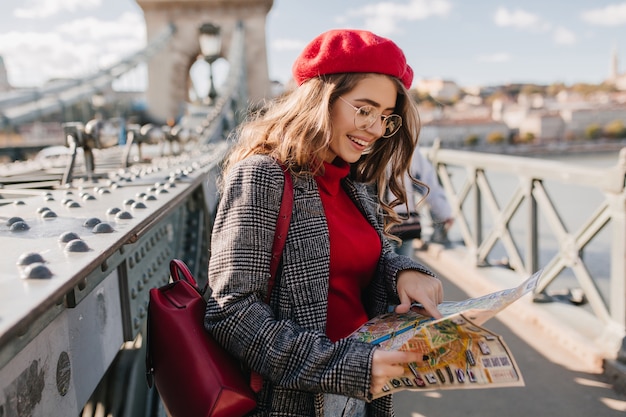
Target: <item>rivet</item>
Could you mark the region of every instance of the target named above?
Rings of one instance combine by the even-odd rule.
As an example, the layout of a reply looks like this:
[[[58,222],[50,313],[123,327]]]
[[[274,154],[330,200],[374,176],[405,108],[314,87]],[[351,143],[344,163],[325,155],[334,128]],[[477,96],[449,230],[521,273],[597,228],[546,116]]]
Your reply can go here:
[[[26,222],[22,221],[18,221],[12,224],[11,223],[10,230],[12,232],[17,232],[26,231],[30,229],[30,227]]]
[[[49,210],[42,213],[41,216],[44,219],[50,219],[58,217],[56,216],[58,215],[54,212],[50,210]]]
[[[78,235],[76,233],[72,232],[64,232],[64,233],[60,235],[58,240],[63,243],[66,243],[72,240],[80,239]]]
[[[131,219],[133,218],[132,214],[126,211],[120,211],[120,212],[116,214],[116,219]]]
[[[52,277],[52,273],[47,266],[42,263],[34,263],[27,266],[24,270],[23,277],[27,279],[47,279]]]
[[[130,207],[133,209],[146,209],[147,207],[144,203],[139,201],[140,202],[136,202]]]
[[[98,223],[92,230],[92,232],[97,234],[104,233],[110,233],[114,232],[114,229],[110,224],[106,223]]]
[[[106,213],[108,215],[114,215],[120,212],[121,210],[122,209],[115,207],[111,207],[113,208],[109,208]]]
[[[98,224],[102,223],[101,222],[101,220],[97,218],[93,217],[95,218],[90,218],[86,220],[83,224],[84,227],[92,228]]]
[[[24,219],[20,217],[12,217],[7,220],[7,226],[10,226],[17,222],[24,222]]]
[[[65,248],[66,251],[71,252],[85,252],[89,251],[89,248],[87,244],[81,239],[76,239],[68,242]]]
[[[38,253],[32,252],[30,253],[25,253],[23,254],[18,258],[17,265],[22,266],[31,265],[29,264],[38,263],[44,263],[45,261],[43,257]]]

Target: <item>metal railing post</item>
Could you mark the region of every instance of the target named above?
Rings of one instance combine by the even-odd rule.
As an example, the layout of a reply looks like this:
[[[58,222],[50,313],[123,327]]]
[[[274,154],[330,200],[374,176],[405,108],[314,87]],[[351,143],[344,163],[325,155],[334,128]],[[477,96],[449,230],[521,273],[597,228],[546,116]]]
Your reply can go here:
[[[473,171],[474,175],[473,179],[475,188],[475,202],[474,207],[475,211],[474,216],[474,231],[475,247],[479,249],[483,241],[483,212],[482,197],[481,193],[480,188],[477,181],[480,173],[484,174],[484,170],[475,170]],[[477,250],[476,255],[476,261],[478,261],[479,252]]]
[[[539,246],[538,241],[539,237],[538,230],[538,210],[537,203],[532,193],[535,181],[530,178],[526,192],[526,200],[528,204],[528,228],[526,252],[526,268],[530,271],[537,271],[539,268]]]

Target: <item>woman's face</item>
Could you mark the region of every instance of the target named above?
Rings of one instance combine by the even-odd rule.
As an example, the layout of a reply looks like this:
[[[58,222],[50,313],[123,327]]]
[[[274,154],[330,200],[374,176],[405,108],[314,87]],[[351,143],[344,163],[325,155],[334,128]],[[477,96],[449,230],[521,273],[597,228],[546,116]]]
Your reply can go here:
[[[380,139],[383,132],[382,121],[379,117],[372,126],[364,130],[359,130],[355,125],[355,109],[365,105],[373,106],[381,115],[389,115],[393,113],[395,107],[397,95],[396,84],[386,75],[372,74],[359,82],[356,87],[336,100],[331,109],[331,115],[332,135],[329,148],[324,156],[324,160],[330,163],[337,157],[349,163],[354,163],[360,158],[364,150]]]

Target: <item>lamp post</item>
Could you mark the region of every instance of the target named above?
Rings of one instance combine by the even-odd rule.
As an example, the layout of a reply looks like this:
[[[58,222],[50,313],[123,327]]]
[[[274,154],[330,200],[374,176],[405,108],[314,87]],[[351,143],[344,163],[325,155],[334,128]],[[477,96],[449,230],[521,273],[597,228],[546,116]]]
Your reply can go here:
[[[221,40],[220,27],[210,23],[204,23],[199,28],[199,40],[201,52],[205,60],[209,65],[209,79],[210,83],[208,97],[211,105],[217,96],[217,92],[214,85],[213,77],[212,64],[220,57],[221,49]]]

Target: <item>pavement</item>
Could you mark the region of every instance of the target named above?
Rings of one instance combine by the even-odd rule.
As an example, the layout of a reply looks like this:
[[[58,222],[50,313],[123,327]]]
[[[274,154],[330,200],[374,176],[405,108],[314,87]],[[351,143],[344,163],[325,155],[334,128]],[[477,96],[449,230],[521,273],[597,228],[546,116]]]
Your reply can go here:
[[[458,415],[497,415],[495,409],[486,408],[485,401],[505,406],[510,400],[518,404],[518,412],[506,410],[506,416],[536,415],[601,416],[623,415],[626,411],[626,362],[615,353],[621,351],[623,329],[609,329],[583,307],[566,302],[535,303],[531,294],[527,294],[496,315],[485,326],[503,335],[520,366],[530,389],[501,388],[493,390],[481,390],[484,394],[467,394],[468,390],[438,391],[433,393],[405,391],[396,395],[396,411],[398,416],[406,415],[413,416]],[[432,243],[415,252],[415,257],[438,273],[443,282],[446,300],[461,300],[468,297],[474,297],[519,285],[525,277],[507,268],[498,266],[476,267],[468,256],[466,248],[458,245],[445,246]],[[439,401],[429,405],[432,398],[456,398],[460,401],[471,401],[479,412],[462,412]],[[567,398],[566,403],[549,399],[558,391]],[[538,399],[524,401],[529,392]],[[553,408],[559,412],[544,412]],[[419,406],[415,406],[417,395]]]

